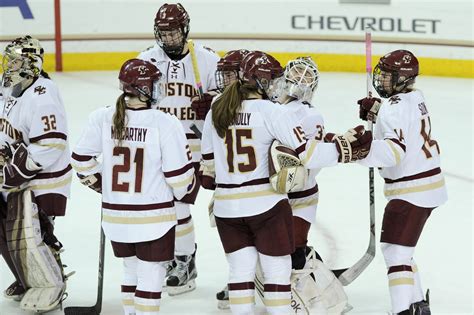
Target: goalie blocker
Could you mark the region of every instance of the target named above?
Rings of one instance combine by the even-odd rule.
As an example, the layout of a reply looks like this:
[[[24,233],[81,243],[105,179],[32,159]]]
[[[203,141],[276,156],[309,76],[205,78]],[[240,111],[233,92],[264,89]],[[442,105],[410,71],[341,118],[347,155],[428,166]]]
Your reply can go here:
[[[21,308],[28,311],[43,312],[53,310],[62,302],[62,298],[66,288],[62,265],[59,256],[62,245],[52,233],[52,224],[44,212],[36,205],[33,192],[28,189],[9,193],[7,203],[6,233],[10,255],[19,274],[23,287],[27,290],[20,303]]]

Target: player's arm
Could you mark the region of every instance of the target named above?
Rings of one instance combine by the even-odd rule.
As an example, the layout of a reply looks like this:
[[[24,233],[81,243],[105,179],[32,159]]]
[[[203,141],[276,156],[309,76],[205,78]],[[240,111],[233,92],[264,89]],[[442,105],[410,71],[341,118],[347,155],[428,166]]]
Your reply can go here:
[[[202,158],[200,166],[199,175],[200,180],[201,184],[204,188],[213,190],[216,188],[215,177],[215,168],[214,155],[212,143],[212,111],[207,116],[205,120],[201,142],[201,146]]]
[[[185,134],[183,127],[176,117],[170,115],[171,119],[170,129],[160,133],[160,143],[162,154],[162,169],[167,183],[172,189],[176,199],[186,203],[194,203],[197,193],[198,188],[196,184],[195,171],[192,161],[192,155]]]
[[[363,165],[373,167],[392,167],[397,165],[404,159],[406,151],[406,145],[404,137],[404,133],[408,130],[406,119],[401,118],[400,108],[396,104],[392,106],[383,106],[378,113],[376,128],[381,131],[384,139],[373,140],[368,156],[364,159],[357,162]]]
[[[102,144],[101,115],[105,109],[101,109],[94,112],[90,115],[88,123],[81,134],[80,138],[73,151],[71,158],[71,163],[79,178],[82,184],[100,193],[102,190],[102,178],[101,173],[102,169],[102,165],[97,159],[102,153]]]

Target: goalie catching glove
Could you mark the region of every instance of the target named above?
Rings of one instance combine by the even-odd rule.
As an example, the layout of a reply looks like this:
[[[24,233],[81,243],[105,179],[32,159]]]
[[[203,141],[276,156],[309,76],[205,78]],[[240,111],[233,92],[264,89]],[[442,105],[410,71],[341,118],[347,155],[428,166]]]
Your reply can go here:
[[[34,162],[30,156],[27,148],[23,142],[16,142],[12,144],[7,143],[1,150],[2,160],[4,161],[3,170],[3,180],[2,187],[7,190],[20,186],[30,180],[34,178],[36,174],[42,170],[42,166],[35,162]]]
[[[339,163],[347,163],[363,159],[368,155],[370,151],[371,145],[373,139],[371,131],[366,131],[362,125],[356,127],[348,130],[346,133],[337,135],[331,133],[327,133],[324,140],[326,142],[332,142],[336,144],[336,148],[339,153]]]
[[[307,176],[307,171],[302,164],[296,152],[292,149],[282,144],[278,140],[274,140],[269,151],[269,169],[270,183],[275,191],[279,193],[288,193],[303,190]]]

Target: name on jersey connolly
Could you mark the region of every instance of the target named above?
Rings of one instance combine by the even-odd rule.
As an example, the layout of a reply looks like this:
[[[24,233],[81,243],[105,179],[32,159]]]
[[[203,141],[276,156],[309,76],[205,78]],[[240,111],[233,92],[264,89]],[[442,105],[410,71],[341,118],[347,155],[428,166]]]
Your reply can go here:
[[[251,113],[238,113],[238,115],[234,121],[233,124],[234,125],[240,126],[238,125],[248,126],[250,121]]]
[[[332,16],[293,15],[291,18],[291,28],[297,30],[306,30],[310,29],[342,31],[365,31],[366,27],[369,27],[372,31],[400,33],[421,33],[436,34],[438,30],[441,20],[435,19],[408,19],[385,17],[360,17]]]
[[[123,140],[130,141],[146,142],[147,128],[127,127],[126,127],[124,132],[124,136]],[[115,140],[119,139],[119,138],[115,131],[113,126],[111,126],[111,139]]]

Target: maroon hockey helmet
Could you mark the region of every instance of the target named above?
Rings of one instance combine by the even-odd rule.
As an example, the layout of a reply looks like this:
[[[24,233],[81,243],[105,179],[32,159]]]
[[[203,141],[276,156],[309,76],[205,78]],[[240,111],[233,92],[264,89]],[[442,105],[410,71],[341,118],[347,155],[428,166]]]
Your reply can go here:
[[[404,50],[396,50],[381,57],[373,72],[373,85],[380,96],[387,98],[397,93],[402,92],[413,85],[416,77],[419,73],[419,63],[417,58],[410,51]]]
[[[151,101],[156,100],[158,96],[158,81],[161,79],[162,75],[158,68],[150,62],[138,59],[130,59],[123,64],[120,70],[119,76],[120,84],[120,89],[125,93],[139,97],[144,96]]]
[[[232,50],[228,52],[218,61],[217,65],[217,69],[215,75],[217,88],[222,92],[225,88],[238,79],[239,72],[241,63],[243,59],[250,51],[243,49],[239,50]]]
[[[282,76],[284,71],[279,62],[272,56],[266,53],[259,51],[253,51],[248,53],[242,61],[240,67],[240,80],[244,83],[254,85],[265,92],[266,96],[268,97],[270,88],[273,80]]]
[[[159,8],[154,21],[154,31],[155,37],[160,46],[164,49],[167,54],[178,55],[182,53],[189,31],[189,25],[190,19],[188,13],[180,3],[174,4],[169,4],[165,3]]]

